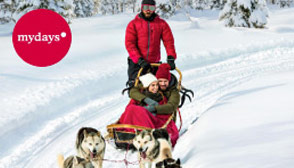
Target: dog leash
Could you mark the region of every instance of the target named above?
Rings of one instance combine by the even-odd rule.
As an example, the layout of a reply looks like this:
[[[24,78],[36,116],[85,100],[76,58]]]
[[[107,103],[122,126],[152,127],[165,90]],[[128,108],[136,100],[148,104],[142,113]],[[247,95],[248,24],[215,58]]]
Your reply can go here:
[[[132,162],[127,160],[127,156],[129,149],[130,144],[128,143],[125,155],[125,158],[122,160],[117,160],[103,159],[101,160],[115,163],[124,163],[126,167],[127,168],[128,168],[128,165],[139,165],[141,161],[141,157],[140,160],[136,161],[132,161]],[[109,144],[109,142],[111,140],[107,140]]]

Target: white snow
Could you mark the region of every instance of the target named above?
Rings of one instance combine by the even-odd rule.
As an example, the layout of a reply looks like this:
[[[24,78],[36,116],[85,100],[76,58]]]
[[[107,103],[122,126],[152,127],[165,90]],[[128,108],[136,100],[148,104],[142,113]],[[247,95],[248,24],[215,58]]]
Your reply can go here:
[[[294,147],[294,114],[293,112],[294,106],[293,102],[294,96],[293,92],[294,88],[294,72],[287,73],[271,74],[240,85],[218,99],[214,105],[204,112],[194,125],[190,127],[188,132],[183,135],[179,141],[174,151],[176,157],[180,157],[184,163],[184,167],[214,168],[231,167],[249,168],[252,167],[282,168],[291,168],[294,163],[293,157],[294,153],[293,149]]]
[[[178,13],[168,21],[175,37],[176,48],[178,55],[176,63],[183,73],[183,85],[195,91],[195,97],[192,103],[187,102],[181,110],[183,121],[183,127],[179,141],[173,152],[174,156],[181,158],[184,167],[190,168],[194,167],[213,168],[221,167],[232,168],[238,167],[289,168],[293,166],[293,110],[294,58],[294,35],[293,31],[294,9],[270,9],[268,23],[265,29],[226,28],[218,20],[218,11],[191,12],[189,18],[183,13]],[[25,63],[16,55],[11,42],[11,33],[14,25],[0,25],[0,130],[0,167],[9,168],[47,168],[57,167],[56,157],[60,152],[67,156],[75,154],[74,146],[76,133],[81,126],[92,126],[106,133],[106,125],[116,121],[124,109],[129,100],[126,95],[122,96],[120,92],[124,88],[127,77],[127,53],[124,46],[125,28],[129,21],[134,18],[135,14],[121,14],[112,16],[96,16],[91,18],[75,19],[70,26],[73,34],[73,40],[71,48],[67,56],[59,63],[53,66],[45,68],[33,67]],[[124,158],[125,153],[107,145],[106,159],[120,160]],[[124,168],[125,164],[119,163],[104,162],[104,167]],[[130,161],[136,161],[136,154],[130,152],[127,156]],[[162,62],[166,59],[166,52],[162,47]]]
[[[224,7],[224,9],[220,12],[219,19],[223,21],[225,26],[234,27],[246,27],[263,28],[265,24],[266,26],[268,14],[268,8],[265,0],[228,0]]]

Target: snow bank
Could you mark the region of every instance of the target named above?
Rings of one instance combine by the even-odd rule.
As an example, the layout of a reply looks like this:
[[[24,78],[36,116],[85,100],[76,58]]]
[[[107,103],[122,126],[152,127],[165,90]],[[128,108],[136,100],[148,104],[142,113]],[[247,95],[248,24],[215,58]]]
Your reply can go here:
[[[177,157],[181,158],[184,167],[215,168],[250,168],[254,167],[273,168],[291,168],[294,163],[293,157],[294,139],[294,106],[293,102],[294,96],[293,92],[294,88],[294,72],[288,73],[272,74],[243,84],[237,87],[230,92],[219,98],[215,104],[210,109],[203,113],[196,123],[181,137],[174,151]]]

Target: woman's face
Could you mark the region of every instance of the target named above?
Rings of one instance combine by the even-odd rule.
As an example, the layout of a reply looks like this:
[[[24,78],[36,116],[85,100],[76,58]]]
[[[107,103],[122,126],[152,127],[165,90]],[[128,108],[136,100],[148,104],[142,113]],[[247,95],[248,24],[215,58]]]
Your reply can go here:
[[[158,81],[156,81],[152,82],[149,86],[148,91],[152,93],[157,93],[158,91],[158,86],[159,88],[158,84]]]

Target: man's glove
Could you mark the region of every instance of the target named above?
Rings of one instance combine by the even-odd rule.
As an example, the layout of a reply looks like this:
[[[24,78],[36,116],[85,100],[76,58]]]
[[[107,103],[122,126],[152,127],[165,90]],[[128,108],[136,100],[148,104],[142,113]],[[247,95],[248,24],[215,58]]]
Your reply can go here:
[[[156,116],[156,111],[155,106],[149,105],[148,106],[144,106],[144,108],[148,110],[148,111],[152,113],[152,115]]]
[[[167,58],[167,62],[170,66],[172,71],[173,70],[177,67],[176,66],[174,60],[175,62],[175,58],[172,56],[168,56]]]
[[[151,65],[146,61],[145,61],[143,57],[140,57],[138,61],[139,66],[145,70],[147,70],[151,68]]]
[[[147,105],[151,106],[155,106],[158,105],[158,102],[154,101],[154,100],[148,97],[147,96],[144,100],[143,98],[143,103],[144,101]]]

